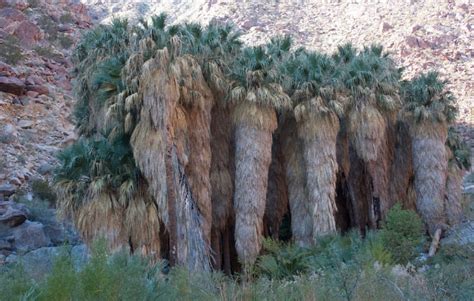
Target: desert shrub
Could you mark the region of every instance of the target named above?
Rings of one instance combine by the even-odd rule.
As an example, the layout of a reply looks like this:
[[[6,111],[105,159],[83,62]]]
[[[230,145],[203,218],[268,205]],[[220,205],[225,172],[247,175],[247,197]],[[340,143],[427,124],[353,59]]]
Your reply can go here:
[[[403,210],[399,204],[397,204],[391,208],[387,214],[381,233],[381,238],[385,247],[391,254],[396,263],[405,264],[417,256],[418,249],[424,240],[423,225],[421,219],[414,211],[408,210]]]
[[[39,55],[56,61],[62,58],[61,56],[62,55],[57,52],[50,46],[44,47],[38,46],[34,48],[34,51]]]
[[[74,20],[71,14],[70,13],[66,13],[62,15],[61,14],[60,21],[60,22],[64,24],[65,23],[73,23],[74,21]]]
[[[70,37],[68,35],[62,34],[58,36],[58,40],[60,44],[63,48],[68,49],[74,44],[74,40]]]
[[[52,42],[56,40],[57,39],[59,30],[58,31],[58,26],[54,20],[48,15],[42,14],[38,21],[39,28],[40,27],[47,35],[47,39]]]
[[[23,60],[24,56],[21,47],[19,46],[18,39],[12,35],[8,35],[5,39],[1,40],[0,41],[0,59],[4,60],[7,64],[15,65],[22,60]]]
[[[33,281],[27,277],[24,271],[22,266],[18,264],[10,265],[0,266],[0,300],[21,300],[22,296],[28,294],[33,288]]]
[[[35,8],[39,7],[39,0],[28,0],[29,7],[31,8]]]
[[[473,300],[474,296],[474,260],[467,260],[457,259],[449,262],[450,263],[442,262],[431,267],[426,276],[427,280],[427,284],[432,295],[431,300]]]
[[[40,199],[44,201],[47,201],[50,205],[55,206],[57,197],[55,192],[53,188],[50,186],[48,181],[39,179],[34,179],[31,184],[33,194]]]
[[[303,273],[309,270],[309,264],[308,260],[311,255],[311,253],[309,249],[302,248],[292,244],[285,245],[275,240],[267,239],[263,241],[263,248],[266,254],[259,257],[256,266],[256,271],[258,275],[264,275],[270,278],[275,279],[291,278],[292,277]]]

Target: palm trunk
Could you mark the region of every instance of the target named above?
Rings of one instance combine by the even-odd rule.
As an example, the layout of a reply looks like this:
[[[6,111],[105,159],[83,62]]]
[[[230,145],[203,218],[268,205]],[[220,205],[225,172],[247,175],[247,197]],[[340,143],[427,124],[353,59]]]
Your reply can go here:
[[[305,164],[306,191],[307,191],[309,214],[312,220],[312,233],[313,239],[320,236],[336,232],[335,215],[336,210],[335,196],[338,164],[337,166],[336,147],[336,143],[339,126],[338,118],[334,114],[314,116],[311,113],[301,119],[298,123],[298,134],[303,143],[303,156]]]
[[[449,163],[447,180],[446,184],[445,207],[448,224],[452,226],[457,224],[462,221],[463,216],[461,200],[462,200],[462,194],[460,189],[459,189],[462,185],[462,171],[455,162]]]
[[[280,226],[285,215],[288,211],[288,194],[285,173],[281,151],[280,138],[280,130],[279,130],[273,135],[272,154],[272,161],[270,165],[269,172],[266,206],[264,217],[264,230],[265,236],[271,237],[274,239],[279,239],[280,233]]]
[[[284,167],[286,174],[289,201],[291,217],[291,225],[293,241],[301,247],[310,246],[312,242],[312,225],[310,216],[306,204],[305,185],[304,162],[302,151],[302,144],[296,133],[296,121],[292,118],[286,121],[283,127],[282,134],[282,149],[284,156]]]
[[[253,104],[242,103],[238,105],[234,113],[236,152],[235,150],[236,167],[235,184],[234,205],[236,217],[235,229],[236,249],[240,262],[246,266],[254,263],[261,249],[262,240],[263,222],[268,181],[268,173],[272,155],[272,133],[276,128],[277,121],[274,109],[266,108]]]
[[[427,225],[430,233],[432,236],[438,228],[444,228],[446,223],[446,218],[444,212],[444,200],[446,184],[447,170],[447,156],[445,147],[445,143],[447,136],[447,130],[445,124],[425,123],[413,125],[411,133],[413,143],[412,144],[413,160],[415,176],[416,206],[424,221]]]

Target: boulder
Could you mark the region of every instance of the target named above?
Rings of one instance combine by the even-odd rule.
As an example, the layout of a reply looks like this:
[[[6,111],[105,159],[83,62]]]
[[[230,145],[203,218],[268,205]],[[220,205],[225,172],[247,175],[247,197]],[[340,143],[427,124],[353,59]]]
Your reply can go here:
[[[16,28],[15,29],[13,33],[20,41],[22,45],[27,46],[32,46],[37,43],[37,42],[43,38],[43,34],[40,28],[33,23],[27,20],[20,22]]]
[[[89,254],[87,247],[84,245],[78,245],[71,248],[67,247],[45,247],[30,252],[26,254],[19,259],[26,273],[31,277],[37,280],[39,280],[52,270],[54,263],[58,256],[62,255],[66,256],[70,256],[73,266],[76,270],[80,270],[88,260]]]
[[[22,224],[18,227],[12,228],[12,234],[15,239],[15,245],[17,252],[21,253],[25,253],[29,251],[48,246],[51,243],[49,238],[45,235],[44,227],[41,223],[29,221],[27,220]]]
[[[29,213],[27,209],[24,205],[13,202],[8,202],[2,201],[4,202],[0,202],[0,225],[10,228],[19,226],[25,222]]]
[[[6,77],[15,76],[16,74],[16,73],[13,67],[5,63],[0,61],[0,76]]]
[[[50,174],[54,169],[54,166],[48,163],[44,162],[39,167],[37,171],[42,175]]]
[[[15,77],[8,77],[0,76],[0,91],[16,95],[20,95],[24,94],[25,90],[25,83],[21,80]]]
[[[49,93],[49,88],[47,86],[41,85],[30,85],[26,87],[28,91],[33,91],[39,94],[40,95],[48,95]]]
[[[6,8],[4,8],[0,9],[0,19],[3,19],[9,22],[21,22],[27,20],[27,19],[26,15],[19,10],[14,8],[8,7]]]
[[[17,126],[23,129],[31,128],[33,126],[33,122],[30,120],[23,119],[21,120],[17,123]]]
[[[14,194],[16,190],[16,188],[15,186],[11,184],[6,183],[1,185],[0,186],[0,195],[4,197],[8,197]]]

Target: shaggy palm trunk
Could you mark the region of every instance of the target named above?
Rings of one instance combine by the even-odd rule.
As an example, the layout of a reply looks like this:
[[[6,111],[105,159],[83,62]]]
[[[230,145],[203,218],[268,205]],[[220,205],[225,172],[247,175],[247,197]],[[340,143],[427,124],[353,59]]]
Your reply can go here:
[[[358,156],[363,162],[367,177],[370,184],[368,189],[363,193],[368,197],[363,200],[369,224],[371,228],[376,228],[382,217],[382,206],[385,211],[388,204],[388,181],[389,163],[391,156],[388,144],[387,122],[386,118],[380,113],[378,109],[370,104],[375,102],[373,94],[366,94],[359,100],[360,106],[353,109],[349,117],[349,129],[351,142]]]
[[[455,162],[449,162],[448,173],[446,184],[445,207],[447,220],[450,226],[455,225],[459,223],[462,219],[463,215],[462,210],[462,206],[461,202],[462,196],[461,190],[458,188],[462,186],[462,171]]]
[[[303,143],[303,155],[305,166],[305,171],[307,198],[309,213],[312,224],[312,234],[314,241],[317,237],[336,232],[336,227],[335,218],[336,206],[335,199],[337,172],[336,141],[339,128],[339,122],[337,116],[332,113],[316,116],[310,113],[298,120],[298,134]]]
[[[200,154],[197,150],[187,145],[188,141],[194,141],[203,136],[202,143],[210,142],[204,138],[209,136],[205,115],[200,114],[199,108],[207,108],[206,102],[200,102],[195,107],[192,102],[190,112],[186,112],[179,103],[184,101],[183,87],[178,85],[176,78],[180,75],[185,76],[189,73],[178,65],[170,66],[169,56],[166,48],[156,53],[155,57],[144,64],[140,78],[140,95],[142,96],[140,117],[131,137],[131,143],[135,160],[149,186],[150,194],[169,235],[170,263],[184,265],[193,270],[204,270],[208,268],[210,230],[206,232],[206,227],[210,222],[203,217],[199,209],[203,204],[196,196],[201,197],[201,193],[192,190],[198,182],[196,172],[186,170],[186,165],[195,158],[188,153],[191,148],[195,156]],[[209,177],[210,160],[203,153],[203,157],[195,166],[202,168],[204,181]],[[199,124],[194,128],[187,123],[197,118]],[[192,181],[194,185],[189,184],[189,177],[194,177]],[[200,189],[207,189],[209,185],[204,185]],[[206,101],[207,94],[201,94]],[[181,59],[180,63],[187,63]]]
[[[264,230],[265,236],[271,237],[274,239],[279,239],[280,230],[280,226],[285,215],[288,211],[288,196],[285,172],[282,164],[283,160],[281,150],[279,130],[273,135],[272,154],[272,161],[270,166],[268,184],[266,205],[264,217]]]
[[[413,124],[411,129],[412,143],[413,161],[415,177],[416,205],[418,211],[427,225],[432,236],[438,228],[444,229],[446,222],[446,218],[444,212],[444,202],[447,172],[447,155],[445,147],[445,143],[447,136],[447,128],[444,124],[425,121],[417,124]]]
[[[217,270],[224,266],[226,260],[230,255],[223,246],[222,242],[229,238],[223,237],[226,229],[231,225],[233,218],[232,195],[233,197],[233,158],[231,146],[232,127],[229,121],[230,117],[230,109],[217,105],[212,109],[211,134],[211,149],[212,157],[210,177],[211,186],[212,214],[212,246],[214,253],[214,265]],[[230,269],[226,270],[230,273]]]
[[[390,198],[392,201],[401,202],[404,208],[416,210],[416,196],[414,196],[413,180],[414,178],[413,163],[411,139],[409,132],[409,126],[405,121],[401,120],[397,122],[396,129],[396,141],[394,145],[394,157],[391,168],[390,179],[389,186],[390,184]]]
[[[312,224],[306,202],[304,161],[302,151],[302,142],[298,137],[296,131],[296,122],[294,118],[289,118],[284,124],[282,131],[282,148],[284,160],[284,166],[288,188],[288,195],[291,218],[291,228],[293,241],[298,245],[302,247],[310,246],[312,242]]]
[[[245,267],[254,263],[261,249],[262,241],[263,220],[268,182],[268,173],[272,155],[272,134],[277,125],[276,115],[274,109],[262,107],[255,104],[241,103],[234,111],[235,133],[235,156],[236,166],[235,183],[234,206],[236,218],[235,227],[236,250],[240,261]]]

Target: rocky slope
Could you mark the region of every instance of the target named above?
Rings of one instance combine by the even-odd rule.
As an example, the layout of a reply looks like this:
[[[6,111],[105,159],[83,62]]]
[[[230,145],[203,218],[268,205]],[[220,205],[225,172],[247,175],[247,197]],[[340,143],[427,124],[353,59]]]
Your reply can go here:
[[[23,260],[28,270],[28,260],[34,263],[38,254],[53,252],[55,247],[66,243],[77,244],[79,240],[72,227],[67,223],[58,221],[52,203],[48,204],[44,199],[54,202],[48,182],[54,165],[57,150],[74,138],[74,128],[70,115],[72,105],[71,64],[69,59],[74,43],[80,35],[81,30],[90,27],[91,23],[84,5],[66,0],[0,0],[0,264],[17,261],[17,256],[28,254]],[[16,201],[3,201],[10,198]]]
[[[69,116],[72,103],[71,68],[70,57],[73,45],[82,30],[89,27],[91,23],[82,4],[75,4],[67,0],[0,0],[0,168],[0,195],[6,196],[11,193],[15,186],[19,186],[32,177],[40,177],[50,172],[55,156],[55,152],[65,143],[74,137],[74,129]]]
[[[244,33],[243,40],[249,44],[265,43],[272,36],[280,34],[291,34],[295,39],[296,44],[323,51],[332,51],[342,43],[351,42],[358,46],[371,44],[375,42],[380,43],[393,54],[398,63],[405,68],[405,76],[409,78],[419,71],[435,69],[451,81],[450,87],[457,97],[460,110],[458,129],[474,149],[474,57],[474,7],[470,0],[452,1],[438,1],[434,0],[420,1],[407,0],[369,1],[288,0],[268,1],[184,0],[145,1],[141,0],[80,0],[88,5],[95,20],[105,22],[114,17],[126,17],[130,19],[166,12],[174,22],[192,21],[206,23],[214,19],[234,22]]]

